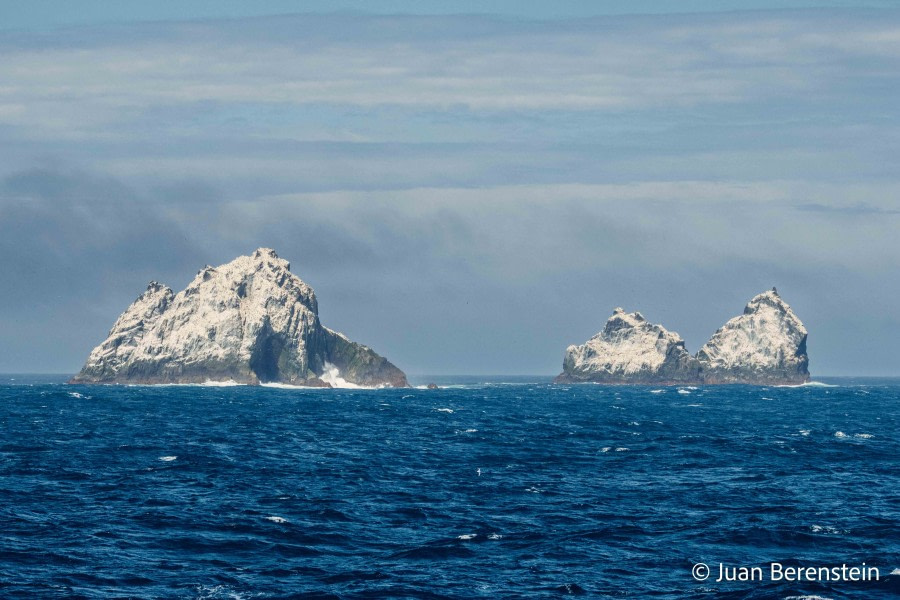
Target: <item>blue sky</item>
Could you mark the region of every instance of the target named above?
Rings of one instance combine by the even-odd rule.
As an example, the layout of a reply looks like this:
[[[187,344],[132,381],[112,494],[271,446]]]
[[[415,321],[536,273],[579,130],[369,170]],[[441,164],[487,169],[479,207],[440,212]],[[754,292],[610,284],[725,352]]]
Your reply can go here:
[[[220,264],[263,245],[275,248],[318,293],[323,322],[379,350],[410,373],[556,373],[567,344],[581,342],[600,329],[615,306],[636,310],[682,334],[693,352],[753,295],[775,284],[811,330],[809,345],[813,374],[898,374],[900,177],[894,158],[900,154],[900,11],[887,2],[584,2],[550,3],[324,2],[87,2],[0,3],[0,277],[10,284],[0,298],[0,371],[75,371],[126,305],[154,278],[180,289],[203,264]]]

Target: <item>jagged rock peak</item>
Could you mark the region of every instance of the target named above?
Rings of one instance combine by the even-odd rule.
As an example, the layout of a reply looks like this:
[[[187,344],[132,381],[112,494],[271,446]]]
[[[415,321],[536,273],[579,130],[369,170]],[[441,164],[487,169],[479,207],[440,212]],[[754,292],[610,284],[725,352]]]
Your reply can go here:
[[[290,264],[269,248],[261,248],[247,256],[241,256],[219,267],[205,266],[182,292],[174,295],[171,289],[155,282],[120,316],[106,340],[94,349],[83,369],[72,381],[79,382],[180,383],[232,380],[241,383],[277,382],[299,385],[318,385],[407,386],[406,377],[399,369],[367,347],[352,342],[344,336],[323,326],[319,321],[317,300],[313,289],[290,271]]]
[[[670,383],[719,384],[742,383],[759,385],[798,384],[808,381],[807,329],[774,288],[753,297],[740,315],[729,320],[701,349],[695,357],[689,356],[679,335],[646,320],[640,313],[628,313],[617,307],[602,331],[582,345],[568,347],[564,360],[564,371],[555,381],[564,383],[585,381],[609,383],[658,384]]]
[[[565,357],[563,373],[555,379],[560,383],[586,381],[608,383],[664,383],[693,382],[698,378],[699,365],[685,348],[683,339],[676,333],[666,330],[662,325],[650,323],[639,312],[627,313],[621,308],[616,308],[603,330],[581,345],[568,346]]]
[[[797,384],[809,381],[808,360],[806,345],[808,332],[803,324],[774,288],[753,297],[748,303],[742,314],[729,320],[699,351],[697,356],[702,368],[704,383]]]

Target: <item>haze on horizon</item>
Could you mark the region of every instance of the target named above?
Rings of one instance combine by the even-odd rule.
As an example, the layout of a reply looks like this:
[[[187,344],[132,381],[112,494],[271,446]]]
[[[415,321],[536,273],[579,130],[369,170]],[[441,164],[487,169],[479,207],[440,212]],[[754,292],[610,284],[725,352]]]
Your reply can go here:
[[[204,264],[219,265],[259,247],[273,247],[317,293],[323,323],[371,346],[409,374],[557,374],[567,345],[582,342],[602,328],[615,306],[637,311],[683,335],[692,354],[754,295],[775,285],[809,330],[810,371],[816,375],[900,375],[900,169],[900,11],[887,2],[684,2],[677,14],[665,2],[637,1],[625,15],[619,3],[496,2],[488,15],[475,2],[238,2],[79,3],[79,9],[50,0],[0,9],[0,372],[76,372],[119,314],[155,279],[180,291]]]

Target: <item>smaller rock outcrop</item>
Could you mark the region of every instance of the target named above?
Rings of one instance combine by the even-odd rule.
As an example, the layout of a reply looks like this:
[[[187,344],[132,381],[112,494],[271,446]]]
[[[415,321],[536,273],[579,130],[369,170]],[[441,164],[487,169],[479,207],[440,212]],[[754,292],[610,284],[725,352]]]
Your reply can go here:
[[[646,320],[639,312],[627,314],[618,307],[602,331],[582,345],[569,346],[565,355],[563,372],[555,379],[556,383],[593,382],[615,384],[697,384],[797,385],[808,382],[807,329],[774,288],[756,296],[746,305],[743,314],[730,320],[711,337],[694,358],[689,354],[680,336]]]
[[[699,351],[697,357],[702,369],[703,382],[709,384],[745,383],[758,385],[783,384],[800,384],[809,381],[808,360],[806,347],[807,330],[788,304],[780,296],[774,288],[754,297],[746,306],[742,314],[729,320]]]
[[[564,371],[555,379],[556,383],[592,382],[616,384],[670,384],[693,383],[699,381],[699,364],[685,348],[684,340],[676,333],[668,331],[661,325],[650,323],[639,312],[627,313],[621,308],[616,308],[603,330],[581,345],[568,346],[564,361]]]

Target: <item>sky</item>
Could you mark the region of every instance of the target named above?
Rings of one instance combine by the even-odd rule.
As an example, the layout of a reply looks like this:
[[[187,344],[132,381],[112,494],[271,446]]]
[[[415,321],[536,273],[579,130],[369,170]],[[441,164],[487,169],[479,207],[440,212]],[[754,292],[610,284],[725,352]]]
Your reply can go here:
[[[318,294],[322,322],[375,349],[410,374],[556,374],[566,347],[598,332],[618,305],[680,333],[693,353],[755,294],[775,286],[809,329],[810,372],[815,375],[900,375],[900,110],[900,5],[896,2],[707,1],[661,2],[235,2],[0,1],[0,336],[0,372],[75,373],[118,316],[154,279],[181,290],[205,264],[218,265],[260,247],[273,247]]]

